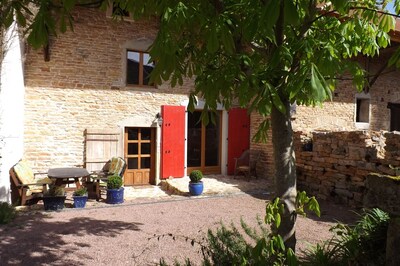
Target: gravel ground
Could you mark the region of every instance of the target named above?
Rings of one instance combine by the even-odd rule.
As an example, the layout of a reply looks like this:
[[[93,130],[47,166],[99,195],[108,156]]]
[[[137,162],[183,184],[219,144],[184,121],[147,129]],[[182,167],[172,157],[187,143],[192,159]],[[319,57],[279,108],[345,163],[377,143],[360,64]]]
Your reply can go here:
[[[136,201],[116,206],[107,206],[99,208],[69,209],[59,212],[45,212],[41,211],[25,213],[17,217],[12,224],[0,226],[0,265],[139,265],[156,265],[162,257],[171,264],[175,259],[182,262],[187,257],[199,264],[201,258],[197,244],[193,246],[184,239],[188,237],[201,241],[205,236],[208,228],[216,228],[220,222],[239,224],[241,216],[249,225],[255,225],[257,215],[263,216],[265,212],[265,203],[267,195],[257,195],[240,194],[222,197],[190,198],[185,197],[166,200],[148,200]],[[321,219],[311,215],[307,218],[299,218],[297,228],[298,249],[303,249],[311,243],[325,239],[331,236],[328,230],[338,220],[346,223],[354,220],[354,214],[344,207],[326,203],[321,205],[323,210]],[[175,240],[167,234],[175,235]]]

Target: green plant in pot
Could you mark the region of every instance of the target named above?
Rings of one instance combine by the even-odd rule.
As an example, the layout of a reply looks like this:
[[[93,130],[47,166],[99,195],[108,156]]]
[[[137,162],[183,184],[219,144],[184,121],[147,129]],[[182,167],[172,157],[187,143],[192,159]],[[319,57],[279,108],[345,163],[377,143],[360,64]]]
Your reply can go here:
[[[60,210],[64,208],[65,199],[66,199],[65,191],[64,187],[58,186],[54,186],[56,185],[52,184],[47,191],[43,194],[44,209],[47,210],[55,211]]]
[[[106,202],[110,204],[116,204],[123,203],[124,199],[124,188],[122,187],[123,183],[122,177],[118,175],[113,175],[107,178],[107,195]]]
[[[203,175],[201,171],[199,170],[195,170],[191,172],[189,176],[190,180],[189,185],[189,191],[190,195],[197,196],[202,194],[204,186],[203,187],[203,182],[201,181],[203,177]]]
[[[73,195],[74,205],[75,208],[84,208],[86,204],[88,198],[88,194],[87,189],[86,187],[82,187],[74,191]]]

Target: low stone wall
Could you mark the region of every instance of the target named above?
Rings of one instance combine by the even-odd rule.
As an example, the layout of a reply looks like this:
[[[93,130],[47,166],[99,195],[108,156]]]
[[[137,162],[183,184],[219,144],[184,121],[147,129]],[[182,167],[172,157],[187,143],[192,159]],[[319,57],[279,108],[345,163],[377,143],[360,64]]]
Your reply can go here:
[[[310,195],[314,195],[320,199],[329,200],[355,207],[359,207],[363,206],[363,199],[365,192],[365,182],[366,178],[369,173],[377,173],[391,175],[395,175],[396,171],[389,166],[400,167],[400,132],[352,131],[350,132],[310,132],[312,133],[298,132],[295,133],[295,138],[298,184],[299,190],[306,190]]]

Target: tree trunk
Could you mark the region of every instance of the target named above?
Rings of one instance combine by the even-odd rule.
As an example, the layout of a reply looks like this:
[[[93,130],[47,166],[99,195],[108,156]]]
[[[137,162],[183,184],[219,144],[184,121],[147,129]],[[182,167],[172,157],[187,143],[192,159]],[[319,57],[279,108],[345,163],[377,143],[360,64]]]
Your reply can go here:
[[[275,171],[276,196],[280,198],[285,207],[285,209],[278,232],[284,239],[286,247],[295,250],[296,241],[295,234],[296,213],[295,212],[296,207],[295,204],[297,192],[296,185],[296,172],[295,157],[293,141],[293,133],[290,116],[290,101],[283,101],[287,113],[282,113],[273,105],[271,116],[272,134],[272,139],[274,155]]]

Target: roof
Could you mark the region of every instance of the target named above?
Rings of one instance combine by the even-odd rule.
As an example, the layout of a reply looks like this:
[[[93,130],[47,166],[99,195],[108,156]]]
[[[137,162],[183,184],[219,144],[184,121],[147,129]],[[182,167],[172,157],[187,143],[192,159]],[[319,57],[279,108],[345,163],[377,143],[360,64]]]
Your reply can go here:
[[[396,42],[400,43],[400,20],[398,19],[396,19],[395,29],[389,32],[390,37],[391,35],[391,40],[392,42]]]

